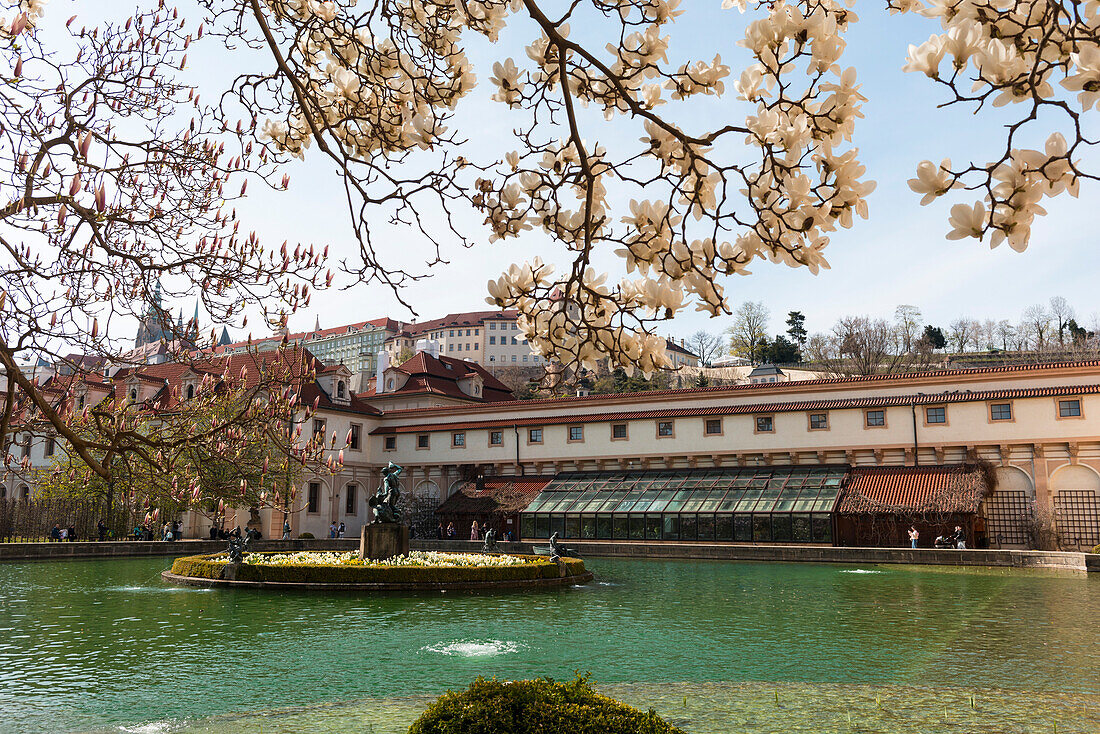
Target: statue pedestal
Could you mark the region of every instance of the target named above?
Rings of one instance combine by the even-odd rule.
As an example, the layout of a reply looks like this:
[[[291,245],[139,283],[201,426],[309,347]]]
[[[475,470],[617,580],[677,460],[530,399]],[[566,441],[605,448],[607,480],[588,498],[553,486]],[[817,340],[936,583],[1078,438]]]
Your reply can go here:
[[[409,530],[405,525],[394,523],[374,523],[362,526],[359,557],[363,560],[384,560],[397,555],[409,555]]]

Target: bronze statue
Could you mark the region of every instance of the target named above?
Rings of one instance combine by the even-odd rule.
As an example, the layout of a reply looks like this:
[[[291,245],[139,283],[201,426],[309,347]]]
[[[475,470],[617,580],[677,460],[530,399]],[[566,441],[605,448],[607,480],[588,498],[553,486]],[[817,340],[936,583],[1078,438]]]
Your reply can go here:
[[[383,480],[377,492],[369,499],[368,504],[373,512],[373,523],[401,523],[401,514],[397,507],[400,496],[399,477],[404,468],[390,461],[388,466],[381,470]]]
[[[496,533],[496,529],[490,528],[485,533],[483,541],[483,551],[486,552],[495,551],[497,542]]]
[[[251,533],[246,533],[242,539],[239,526],[234,534],[229,535],[228,546],[229,563],[234,564],[241,564],[243,561],[243,557],[253,537]]]
[[[556,561],[563,557],[579,557],[573,550],[560,545],[558,542],[558,532],[554,532],[551,536],[549,540],[550,560]]]

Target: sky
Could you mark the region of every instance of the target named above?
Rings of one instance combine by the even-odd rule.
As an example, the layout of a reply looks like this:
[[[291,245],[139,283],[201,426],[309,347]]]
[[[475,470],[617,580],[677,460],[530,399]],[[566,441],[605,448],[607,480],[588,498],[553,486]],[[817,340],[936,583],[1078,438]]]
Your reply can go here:
[[[787,311],[803,311],[809,332],[825,331],[841,316],[855,314],[891,318],[897,304],[914,304],[922,310],[925,322],[943,326],[959,316],[1016,320],[1025,307],[1059,294],[1067,298],[1085,324],[1100,310],[1096,297],[1096,228],[1092,221],[1097,185],[1085,182],[1078,200],[1065,195],[1047,202],[1048,216],[1035,223],[1030,246],[1024,254],[972,240],[946,241],[949,206],[978,198],[963,191],[924,208],[906,183],[922,159],[984,160],[997,154],[1004,111],[975,115],[967,108],[936,109],[947,97],[926,76],[902,73],[908,43],[918,44],[940,27],[927,19],[886,14],[882,3],[858,2],[842,65],[856,66],[866,101],[853,141],[878,188],[869,198],[870,219],[833,234],[826,254],[833,268],[814,274],[758,260],[751,275],[725,281],[731,309],[746,300],[761,301],[772,311],[771,333],[782,333]],[[458,219],[474,248],[446,247],[447,263],[431,269],[434,276],[409,286],[403,295],[416,312],[401,307],[392,293],[377,285],[336,281],[338,288],[315,294],[310,308],[291,317],[291,330],[310,329],[317,319],[325,327],[385,316],[405,320],[434,318],[450,312],[487,309],[485,284],[513,262],[539,255],[553,262],[564,262],[555,244],[536,234],[492,245],[478,215],[468,211]],[[278,193],[251,186],[249,199],[237,206],[244,225],[256,229],[270,246],[285,240],[330,245],[334,259],[353,253],[353,240],[337,174],[316,154],[290,166],[291,189]],[[683,0],[684,13],[670,29],[672,58],[711,58],[716,52],[733,68],[726,96],[689,109],[682,121],[689,130],[742,121],[749,107],[734,98],[731,84],[750,57],[736,45],[747,22],[760,16],[720,10],[721,0]],[[511,148],[511,130],[526,119],[489,100],[492,62],[510,55],[521,61],[525,39],[533,37],[532,25],[513,18],[498,44],[474,43],[468,48],[480,85],[460,104],[455,127],[468,138],[474,155],[499,158]],[[193,46],[189,73],[208,97],[236,74],[265,59],[205,42]],[[397,265],[421,270],[422,242],[412,230],[390,227],[381,211],[376,221],[384,256]],[[690,309],[660,330],[684,338],[699,329],[720,333],[731,324],[730,316],[711,319]],[[590,116],[592,137],[602,141],[636,140],[641,128],[627,120],[607,124]],[[65,22],[70,6],[88,8],[88,0],[58,0],[51,4],[50,21]],[[602,47],[601,27],[577,29],[573,38]],[[622,275],[620,262],[605,252],[595,260],[616,279]],[[1052,129],[1043,126],[1029,143],[1036,148]],[[194,304],[179,303],[189,315]],[[1095,133],[1095,117],[1085,124]]]

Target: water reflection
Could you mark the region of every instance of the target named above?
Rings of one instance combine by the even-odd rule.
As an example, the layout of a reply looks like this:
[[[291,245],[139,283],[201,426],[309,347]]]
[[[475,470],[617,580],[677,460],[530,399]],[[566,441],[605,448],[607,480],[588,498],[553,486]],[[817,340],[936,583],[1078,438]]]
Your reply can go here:
[[[997,572],[953,573],[924,569],[883,568],[879,574],[853,574],[850,567],[593,559],[599,583],[527,595],[439,594],[372,598],[224,591],[176,590],[159,582],[164,559],[0,565],[0,731],[91,731],[106,725],[179,727],[223,713],[303,706],[322,719],[312,706],[365,699],[409,702],[410,711],[424,703],[418,696],[464,685],[479,674],[513,678],[547,675],[562,678],[582,669],[607,685],[662,683],[637,694],[659,696],[669,682],[691,687],[725,681],[776,686],[812,684],[823,693],[844,685],[931,686],[935,690],[1005,690],[1004,698],[1023,702],[1070,691],[1081,701],[1100,695],[1100,644],[1094,630],[1100,614],[1100,578]]]

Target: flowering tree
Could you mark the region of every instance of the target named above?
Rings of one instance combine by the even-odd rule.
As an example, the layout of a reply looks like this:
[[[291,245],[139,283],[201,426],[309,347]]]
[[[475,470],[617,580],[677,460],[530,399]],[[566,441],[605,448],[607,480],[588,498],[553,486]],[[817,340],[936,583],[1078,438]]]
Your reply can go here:
[[[686,9],[679,0],[362,0],[200,0],[202,25],[192,32],[175,11],[149,1],[134,23],[74,33],[85,52],[68,67],[69,80],[44,79],[38,65],[57,77],[58,63],[32,40],[42,12],[42,0],[23,0],[4,22],[17,92],[28,101],[4,123],[70,125],[12,138],[13,205],[30,230],[78,221],[88,234],[73,240],[102,259],[114,250],[101,246],[91,222],[133,205],[112,248],[137,247],[141,255],[186,241],[171,271],[208,285],[223,314],[246,299],[301,304],[327,264],[315,249],[266,258],[253,238],[240,235],[222,205],[226,177],[247,171],[273,182],[279,163],[312,150],[337,165],[361,256],[342,265],[354,277],[399,289],[421,274],[390,265],[369,226],[381,216],[412,226],[437,246],[457,230],[453,213],[468,205],[483,213],[492,240],[514,239],[537,229],[561,244],[572,262],[560,272],[538,258],[512,266],[488,286],[490,304],[517,309],[530,345],[567,366],[589,366],[602,357],[648,372],[670,366],[655,325],[692,305],[713,316],[730,312],[722,281],[761,258],[818,272],[831,234],[868,214],[866,197],[873,189],[852,143],[863,101],[855,70],[842,65],[846,31],[858,16],[838,0],[723,1],[722,7],[754,14],[739,42],[754,58],[745,69],[732,70],[711,50],[685,63],[669,62],[670,27]],[[1013,106],[1021,112],[1005,132],[1005,154],[990,162],[921,164],[911,186],[927,203],[954,190],[978,190],[985,200],[953,207],[950,238],[974,237],[1023,249],[1042,198],[1079,188],[1086,115],[1100,97],[1096,3],[887,0],[891,11],[919,13],[942,22],[942,33],[911,49],[908,70],[923,72],[946,89],[951,105]],[[471,160],[451,120],[477,80],[465,50],[479,39],[495,44],[507,21],[526,34],[526,58],[498,58],[489,80],[495,100],[515,116],[516,139],[488,161]],[[201,29],[233,46],[259,50],[269,62],[261,70],[241,75],[211,108],[170,75]],[[85,151],[86,129],[67,122],[103,96],[125,115],[166,126],[165,106],[196,111],[194,123],[165,138],[174,144],[138,155],[110,147],[118,110],[101,117]],[[684,111],[702,100],[726,96],[750,104],[746,117],[708,129]],[[60,135],[72,161],[53,163],[49,197],[34,196],[46,161],[31,143]],[[95,283],[98,304],[139,282],[148,294],[150,265],[136,278],[82,276],[73,293]],[[1043,152],[1018,147],[1023,130],[1050,124],[1051,115],[1062,115],[1068,132],[1052,133]],[[638,130],[599,144],[592,112]],[[596,271],[593,258],[604,249],[622,258],[622,278]],[[20,324],[49,320],[59,307],[38,297]],[[97,326],[81,309],[62,320],[83,337]],[[140,161],[140,172],[114,177],[101,160]],[[163,195],[172,202],[172,223],[145,215]],[[183,178],[154,173],[186,153]],[[85,99],[76,71],[106,90]],[[576,40],[570,27],[582,26],[606,46]],[[80,162],[90,155],[99,167],[77,176]],[[85,68],[95,59],[105,59],[94,76]]]
[[[189,509],[214,517],[223,516],[227,507],[272,508],[289,513],[301,508],[295,484],[305,468],[316,474],[337,473],[343,466],[343,450],[351,438],[303,434],[303,428],[313,416],[316,406],[300,404],[299,389],[314,377],[304,363],[267,354],[262,363],[247,360],[259,370],[243,368],[239,373],[213,371],[216,364],[198,365],[202,380],[190,383],[186,393],[181,384],[172,385],[152,399],[133,401],[124,390],[80,409],[71,398],[59,408],[69,429],[78,436],[95,465],[76,453],[58,453],[51,466],[37,470],[40,490],[47,496],[90,498],[101,502],[107,516],[118,501],[146,510],[146,519],[153,522],[161,511],[169,518]],[[9,464],[9,470],[27,472],[30,467]]]

